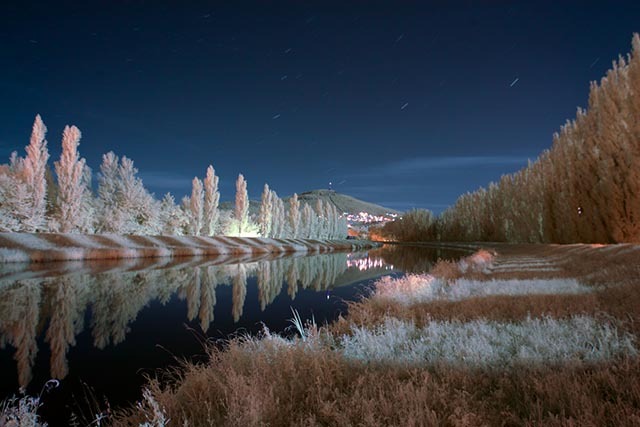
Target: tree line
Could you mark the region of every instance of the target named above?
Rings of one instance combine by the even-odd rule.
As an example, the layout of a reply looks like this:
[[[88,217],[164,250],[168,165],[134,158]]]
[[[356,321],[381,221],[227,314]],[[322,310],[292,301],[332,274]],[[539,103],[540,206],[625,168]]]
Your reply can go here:
[[[591,82],[588,109],[578,108],[575,120],[567,122],[553,137],[553,146],[518,172],[502,176],[499,181],[490,183],[488,187],[460,196],[454,204],[437,217],[429,212],[411,212],[398,221],[371,231],[374,237],[407,241],[432,240],[455,241],[496,241],[542,243],[607,243],[638,242],[640,238],[640,37],[634,33],[631,54],[616,61],[599,83]]]
[[[11,232],[112,233],[116,234],[212,236],[217,235],[244,236],[259,236],[277,238],[344,238],[347,233],[347,223],[332,203],[318,199],[315,207],[300,202],[296,193],[286,202],[265,184],[258,216],[250,215],[247,182],[241,173],[236,182],[235,210],[229,211],[220,209],[219,178],[210,164],[203,180],[197,177],[193,178],[191,195],[184,197],[179,205],[169,192],[159,201],[144,186],[133,161],[125,156],[120,157],[112,152],[104,153],[97,178],[97,191],[92,190],[93,173],[78,152],[82,132],[75,126],[65,126],[62,137],[62,152],[59,160],[54,162],[53,170],[48,166],[49,155],[46,137],[47,129],[39,114],[34,121],[29,145],[25,148],[26,156],[22,158],[13,151],[8,164],[0,165],[0,231]]]

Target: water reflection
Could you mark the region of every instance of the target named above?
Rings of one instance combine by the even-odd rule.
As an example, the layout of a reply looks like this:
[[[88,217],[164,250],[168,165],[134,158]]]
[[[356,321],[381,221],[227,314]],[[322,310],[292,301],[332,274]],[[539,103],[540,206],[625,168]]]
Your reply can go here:
[[[423,273],[428,272],[438,259],[456,259],[468,252],[464,250],[433,246],[420,246],[400,245],[384,245],[383,247],[369,251],[365,262],[375,265],[379,265],[409,273]]]
[[[289,298],[294,299],[300,288],[326,292],[334,287],[346,285],[362,279],[362,275],[351,277],[354,271],[368,270],[377,277],[389,269],[378,256],[371,258],[365,254],[337,254],[269,259],[264,256],[244,259],[132,260],[121,262],[68,263],[22,266],[12,265],[0,271],[0,348],[9,351],[9,346],[14,349],[13,357],[16,361],[19,385],[24,388],[30,383],[38,349],[38,339],[43,337],[50,350],[49,368],[51,377],[61,379],[69,374],[68,354],[80,333],[89,329],[93,347],[101,349],[111,346],[116,346],[124,341],[140,311],[155,300],[164,306],[175,296],[186,301],[186,319],[197,322],[205,333],[214,322],[217,287],[231,286],[230,315],[236,323],[242,318],[246,299],[248,278],[256,277],[259,308],[264,311],[285,288]]]

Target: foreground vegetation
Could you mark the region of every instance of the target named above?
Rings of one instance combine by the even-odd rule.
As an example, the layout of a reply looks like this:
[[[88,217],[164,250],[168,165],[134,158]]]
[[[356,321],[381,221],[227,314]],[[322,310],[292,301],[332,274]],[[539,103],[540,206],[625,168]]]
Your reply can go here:
[[[637,425],[640,421],[640,365],[637,348],[640,325],[638,278],[640,247],[625,245],[598,247],[578,245],[565,247],[547,246],[497,246],[456,263],[443,261],[432,269],[431,273],[378,282],[372,296],[350,306],[349,316],[329,326],[298,325],[302,338],[287,341],[266,331],[261,338],[244,337],[230,341],[225,348],[210,347],[210,362],[199,365],[185,363],[182,369],[151,381],[140,404],[112,418],[113,425],[161,424],[163,418],[167,425],[535,425]],[[484,285],[492,290],[479,295],[472,290]],[[529,292],[519,292],[518,281],[524,283]],[[458,286],[466,289],[456,294]]]
[[[92,424],[121,426],[220,425],[240,426],[275,425],[410,425],[474,426],[479,425],[595,425],[628,426],[640,424],[640,366],[638,338],[640,334],[640,247],[635,245],[495,245],[456,262],[441,260],[426,274],[412,274],[396,279],[379,279],[369,297],[350,305],[348,316],[323,327],[292,319],[300,338],[288,339],[264,331],[261,337],[241,337],[208,348],[209,362],[201,364],[185,362],[181,368],[168,371],[149,381],[139,402],[128,409],[95,415]],[[35,414],[39,401],[27,398],[2,405],[0,423],[23,417],[27,425],[41,425]]]

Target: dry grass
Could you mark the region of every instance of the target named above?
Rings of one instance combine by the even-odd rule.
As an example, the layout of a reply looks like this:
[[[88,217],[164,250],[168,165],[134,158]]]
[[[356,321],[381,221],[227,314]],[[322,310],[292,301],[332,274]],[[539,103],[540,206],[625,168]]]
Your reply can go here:
[[[184,420],[196,426],[320,425],[411,426],[548,425],[594,425],[631,426],[640,423],[640,366],[637,361],[625,359],[609,365],[583,365],[559,369],[521,366],[509,371],[438,367],[429,369],[369,365],[346,361],[335,352],[325,349],[311,353],[303,346],[260,345],[260,352],[235,342],[226,351],[212,350],[210,363],[205,366],[188,365],[172,385],[161,387],[156,381],[150,384],[151,393],[174,425],[181,425]],[[145,421],[144,414],[138,411],[115,421],[113,425],[132,426]]]
[[[192,425],[264,426],[298,425],[419,426],[516,426],[631,426],[640,425],[640,362],[637,357],[620,356],[601,362],[570,361],[559,364],[516,364],[510,367],[476,367],[435,363],[419,365],[351,360],[343,356],[339,337],[353,335],[355,328],[374,328],[394,317],[421,327],[441,321],[468,322],[481,319],[500,322],[519,322],[525,319],[545,317],[563,319],[585,315],[634,335],[637,344],[640,333],[640,252],[628,247],[548,246],[515,246],[501,245],[457,263],[440,261],[430,273],[454,283],[459,278],[478,280],[507,279],[573,278],[594,288],[594,292],[562,295],[506,295],[477,297],[455,301],[440,300],[411,304],[373,297],[349,306],[349,316],[315,332],[314,340],[288,342],[278,338],[233,340],[225,350],[210,348],[210,362],[202,365],[187,364],[171,377],[149,382],[150,395],[174,425]],[[112,424],[126,426],[145,422],[151,411],[149,405],[119,414]],[[550,266],[554,271],[535,270],[540,266]]]

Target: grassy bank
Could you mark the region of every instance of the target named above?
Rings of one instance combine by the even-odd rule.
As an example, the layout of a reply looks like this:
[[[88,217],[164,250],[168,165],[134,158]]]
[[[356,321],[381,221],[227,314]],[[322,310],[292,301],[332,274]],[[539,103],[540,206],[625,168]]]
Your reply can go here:
[[[109,417],[108,423],[118,426],[158,425],[193,426],[207,425],[254,426],[264,425],[457,426],[503,425],[595,425],[628,426],[640,424],[640,362],[638,355],[640,328],[640,247],[629,245],[601,246],[579,245],[563,246],[495,245],[457,262],[440,261],[428,274],[416,274],[397,279],[386,278],[378,281],[369,297],[349,306],[349,315],[328,326],[299,326],[300,338],[289,341],[265,331],[261,337],[241,337],[228,342],[224,348],[210,346],[208,363],[188,363],[149,382],[139,404]]]

